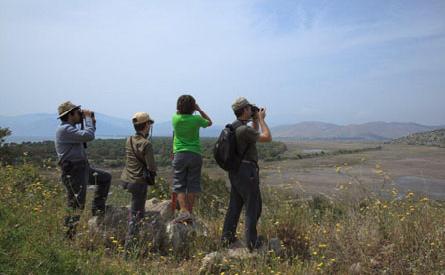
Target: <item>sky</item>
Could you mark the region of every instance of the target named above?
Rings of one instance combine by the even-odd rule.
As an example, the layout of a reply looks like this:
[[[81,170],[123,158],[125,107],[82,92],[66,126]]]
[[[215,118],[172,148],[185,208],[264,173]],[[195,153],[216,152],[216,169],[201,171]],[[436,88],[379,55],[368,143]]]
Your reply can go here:
[[[191,94],[216,123],[222,124],[233,121],[232,102],[240,95],[254,103],[267,108],[267,120],[274,125],[308,121],[321,121],[340,124],[361,123],[371,121],[415,122],[430,125],[445,125],[445,1],[378,1],[374,0],[348,1],[272,1],[260,0],[220,1],[76,0],[65,1],[43,0],[0,0],[0,115],[8,116],[35,113],[55,113],[60,102],[69,100],[100,113],[128,119],[135,111],[146,111],[157,121],[168,121],[176,110],[176,99],[183,94]]]

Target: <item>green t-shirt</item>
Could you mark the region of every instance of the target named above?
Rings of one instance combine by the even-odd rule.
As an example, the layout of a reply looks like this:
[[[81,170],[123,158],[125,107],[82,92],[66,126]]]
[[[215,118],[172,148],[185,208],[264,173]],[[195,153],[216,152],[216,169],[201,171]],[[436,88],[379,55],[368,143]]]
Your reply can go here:
[[[172,123],[174,131],[173,151],[174,153],[183,152],[193,152],[201,155],[201,147],[199,135],[199,129],[202,127],[207,127],[210,122],[199,115],[185,115],[175,114],[172,119]]]

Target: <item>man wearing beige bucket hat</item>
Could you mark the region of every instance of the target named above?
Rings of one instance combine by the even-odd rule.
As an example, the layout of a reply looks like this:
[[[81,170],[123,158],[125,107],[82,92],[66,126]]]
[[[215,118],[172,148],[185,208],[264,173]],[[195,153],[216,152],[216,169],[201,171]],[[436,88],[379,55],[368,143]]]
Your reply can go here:
[[[150,118],[149,114],[145,112],[136,112],[132,118],[132,123],[136,134],[127,138],[125,150],[126,152],[126,164],[121,176],[124,188],[131,193],[131,203],[130,216],[125,244],[125,254],[127,258],[131,253],[135,251],[137,238],[136,237],[139,231],[140,224],[145,214],[145,202],[147,198],[147,193],[148,185],[154,185],[157,168],[154,158],[152,145],[149,138],[154,120]]]
[[[80,218],[80,214],[75,211],[83,211],[85,204],[87,185],[97,185],[92,205],[92,212],[93,216],[102,216],[105,211],[105,205],[111,181],[111,175],[107,172],[90,167],[84,144],[95,139],[95,122],[94,113],[86,109],[81,110],[80,106],[67,101],[61,104],[58,108],[58,118],[62,121],[56,131],[56,139],[55,146],[62,172],[62,181],[67,193],[67,205],[71,213],[65,217],[65,226],[68,228],[66,233],[68,238],[73,238],[75,234],[77,224]],[[76,125],[85,123],[84,129],[79,129]]]

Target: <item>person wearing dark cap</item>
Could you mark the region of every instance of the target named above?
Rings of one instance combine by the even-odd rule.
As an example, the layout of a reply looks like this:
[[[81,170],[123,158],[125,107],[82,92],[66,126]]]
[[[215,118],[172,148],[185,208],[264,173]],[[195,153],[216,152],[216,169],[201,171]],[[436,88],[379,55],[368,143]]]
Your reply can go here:
[[[226,215],[221,239],[223,246],[229,246],[237,240],[236,235],[237,226],[242,208],[245,206],[245,239],[247,247],[251,250],[260,247],[262,240],[258,237],[256,228],[262,209],[262,203],[259,182],[259,177],[258,154],[256,146],[256,142],[270,142],[272,138],[270,131],[265,121],[266,113],[265,108],[259,108],[249,102],[246,98],[240,97],[233,103],[232,108],[237,118],[232,124],[235,129],[237,151],[242,158],[240,166],[237,171],[229,171],[229,176],[231,187],[229,206]],[[252,126],[247,125],[252,121]]]
[[[58,108],[58,118],[62,121],[56,131],[56,137],[55,146],[62,172],[62,182],[66,190],[67,196],[67,204],[71,214],[65,217],[65,226],[68,228],[66,233],[68,238],[73,238],[76,231],[76,226],[80,218],[80,211],[84,210],[87,185],[95,185],[97,186],[92,204],[92,216],[102,216],[105,211],[105,205],[109,190],[111,181],[111,174],[101,170],[90,167],[85,148],[86,143],[95,139],[96,121],[93,112],[85,109],[81,110],[80,105],[75,105],[69,101],[61,104]],[[77,124],[83,124],[83,120],[85,122],[84,129],[78,129]]]
[[[125,148],[126,154],[126,164],[121,177],[125,189],[131,193],[131,201],[130,216],[127,234],[125,242],[125,246],[126,258],[130,255],[131,251],[134,251],[139,230],[140,225],[145,214],[145,204],[147,197],[148,184],[153,186],[157,170],[152,145],[149,138],[154,120],[151,119],[148,113],[142,112],[136,112],[132,118],[132,122],[136,133],[127,139]]]

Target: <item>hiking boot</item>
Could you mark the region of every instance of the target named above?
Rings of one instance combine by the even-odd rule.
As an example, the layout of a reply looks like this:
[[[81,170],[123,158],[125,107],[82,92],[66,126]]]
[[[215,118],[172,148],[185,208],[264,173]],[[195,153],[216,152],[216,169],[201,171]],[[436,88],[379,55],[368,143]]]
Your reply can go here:
[[[103,217],[105,214],[106,210],[104,209],[93,208],[92,211],[92,216],[96,216]]]
[[[267,241],[265,237],[260,235],[258,235],[256,240],[252,247],[252,245],[248,245],[248,248],[251,253],[254,250],[261,249],[263,246]]]
[[[236,237],[229,238],[227,237],[223,237],[221,240],[221,246],[224,248],[234,248],[232,247],[235,243],[239,242],[238,238]]]

